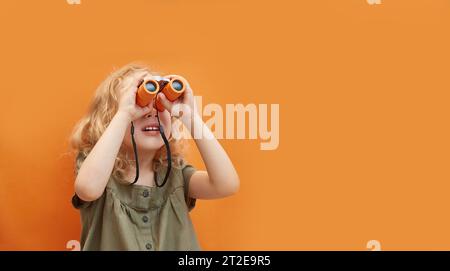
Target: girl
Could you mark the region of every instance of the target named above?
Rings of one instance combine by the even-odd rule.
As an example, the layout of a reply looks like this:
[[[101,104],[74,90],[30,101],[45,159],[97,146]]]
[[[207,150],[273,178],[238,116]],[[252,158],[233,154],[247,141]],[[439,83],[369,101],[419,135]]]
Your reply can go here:
[[[158,129],[157,110],[153,107],[154,101],[144,108],[136,105],[136,93],[139,85],[145,80],[152,78],[152,73],[144,65],[130,64],[116,71],[103,81],[97,90],[88,113],[77,125],[72,136],[72,144],[77,153],[76,166],[75,194],[72,199],[73,207],[80,209],[82,226],[81,241],[82,250],[201,250],[188,212],[193,209],[197,199],[211,199],[229,196],[237,192],[239,188],[239,178],[233,165],[223,148],[203,122],[195,107],[193,92],[188,83],[183,96],[173,103],[168,100],[162,92],[157,95],[167,110],[158,113],[160,123],[169,142],[172,155],[172,169],[165,185],[159,188],[155,183],[161,185],[168,167],[164,143]],[[182,141],[172,137],[172,125],[174,121],[181,121],[189,132],[201,131],[201,136],[196,135],[194,139],[206,167],[206,171],[197,170],[183,160],[181,153]],[[133,122],[138,161],[133,160],[134,153],[130,131]],[[133,185],[137,164],[140,176]],[[175,113],[175,103],[182,109]],[[175,76],[165,76],[169,79]]]

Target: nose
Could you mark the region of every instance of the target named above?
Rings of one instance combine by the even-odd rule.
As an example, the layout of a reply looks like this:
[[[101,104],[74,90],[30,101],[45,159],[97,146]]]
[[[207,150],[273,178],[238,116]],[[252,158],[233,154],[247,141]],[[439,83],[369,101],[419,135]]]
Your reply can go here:
[[[157,113],[155,108],[152,108],[152,109],[149,113],[145,115],[145,118],[156,117],[157,117]]]

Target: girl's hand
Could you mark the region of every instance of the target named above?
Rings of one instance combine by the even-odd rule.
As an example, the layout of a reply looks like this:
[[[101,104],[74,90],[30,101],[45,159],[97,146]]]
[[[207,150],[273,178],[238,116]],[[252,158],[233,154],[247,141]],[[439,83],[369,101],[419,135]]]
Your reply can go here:
[[[192,89],[186,79],[178,75],[169,75],[164,77],[170,79],[177,78],[181,78],[186,84],[186,89],[183,94],[183,95],[173,102],[169,101],[165,95],[161,91],[158,95],[158,97],[168,112],[173,116],[180,118],[183,124],[187,126],[190,126],[194,119],[198,114]]]
[[[136,95],[139,85],[144,81],[144,77],[141,73],[127,77],[121,84],[122,86],[120,92],[119,103],[118,108],[118,112],[126,114],[130,121],[133,121],[149,113],[152,109],[153,105],[153,100],[149,105],[144,107],[140,107],[140,106],[136,104]]]
[[[203,199],[222,198],[234,194],[238,191],[240,184],[238,175],[230,159],[225,151],[209,128],[203,122],[197,110],[192,90],[185,79],[187,85],[182,97],[171,103],[163,93],[159,93],[158,97],[164,106],[172,115],[180,118],[183,123],[190,131],[205,164],[207,171],[197,170],[190,178],[188,191],[190,197],[194,198]],[[200,131],[200,135],[193,135],[196,130]],[[170,75],[166,77],[171,79],[178,76]]]

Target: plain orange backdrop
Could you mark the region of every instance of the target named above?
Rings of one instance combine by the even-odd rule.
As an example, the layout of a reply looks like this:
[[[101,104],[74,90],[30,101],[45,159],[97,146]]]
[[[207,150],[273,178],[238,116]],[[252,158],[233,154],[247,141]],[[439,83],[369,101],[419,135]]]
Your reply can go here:
[[[0,3],[0,96],[0,250],[66,250],[66,242],[80,238],[79,214],[70,204],[73,188],[73,158],[69,153],[68,138],[73,127],[86,111],[95,88],[113,69],[135,60],[144,61],[159,72],[180,74],[188,79],[196,95],[202,95],[204,103],[233,104],[280,104],[280,145],[276,151],[260,151],[259,140],[220,140],[237,167],[241,180],[241,191],[233,197],[212,201],[200,200],[191,214],[203,249],[208,250],[366,250],[368,240],[379,240],[383,250],[450,250],[449,141],[450,0],[382,0],[382,5],[370,5],[364,0],[256,1],[194,0],[190,1],[136,0],[125,1],[83,0],[81,5],[68,5],[65,0],[52,1],[6,0]],[[198,167],[203,167],[198,151],[193,147],[187,158]]]

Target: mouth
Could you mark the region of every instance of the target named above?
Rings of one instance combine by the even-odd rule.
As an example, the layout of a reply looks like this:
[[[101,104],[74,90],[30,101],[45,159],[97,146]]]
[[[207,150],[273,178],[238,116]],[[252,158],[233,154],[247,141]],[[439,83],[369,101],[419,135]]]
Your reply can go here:
[[[152,125],[147,125],[142,128],[143,135],[148,136],[152,136],[150,137],[157,136],[160,134],[160,129],[158,124],[150,124]]]
[[[149,125],[142,128],[142,131],[145,132],[155,132],[160,131],[160,129],[158,125],[156,124],[151,124],[153,125]]]

